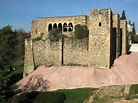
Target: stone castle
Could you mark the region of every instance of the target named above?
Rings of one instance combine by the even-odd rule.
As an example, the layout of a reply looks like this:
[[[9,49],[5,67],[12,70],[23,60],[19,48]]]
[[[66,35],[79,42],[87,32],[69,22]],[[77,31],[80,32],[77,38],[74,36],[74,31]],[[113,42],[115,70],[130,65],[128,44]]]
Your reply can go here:
[[[76,65],[74,64],[81,65],[94,66],[98,68],[102,68],[109,69],[112,65],[115,59],[116,58],[123,54],[127,54],[127,40],[126,36],[127,32],[127,24],[126,20],[120,20],[120,18],[119,14],[114,14],[111,10],[110,8],[106,9],[94,9],[90,10],[89,16],[85,15],[77,16],[71,16],[55,17],[39,18],[35,20],[32,21],[31,34],[31,39],[27,40],[25,40],[25,53],[24,70],[24,74],[22,75],[26,76],[33,71],[35,66],[43,65],[47,66],[56,65]],[[60,42],[52,42],[46,38],[48,38],[49,31],[55,28],[59,28],[62,30],[62,34],[66,35],[68,37],[72,37],[74,33],[74,27],[78,24],[85,25],[88,27],[89,31],[89,35],[88,40],[84,39],[85,40],[76,40],[69,38],[63,38],[58,41]],[[33,39],[39,37],[41,33],[44,33],[42,40],[36,41],[34,43]]]

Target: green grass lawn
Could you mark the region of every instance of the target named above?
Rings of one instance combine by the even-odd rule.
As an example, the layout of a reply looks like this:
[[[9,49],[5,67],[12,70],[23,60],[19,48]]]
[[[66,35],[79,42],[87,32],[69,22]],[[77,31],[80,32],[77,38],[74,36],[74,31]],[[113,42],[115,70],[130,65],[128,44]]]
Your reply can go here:
[[[84,101],[85,100],[89,98],[93,93],[94,89],[95,90],[97,89],[89,88],[77,88],[79,89],[74,89],[62,90],[58,90],[55,92],[60,92],[64,94],[65,94],[66,98],[67,99],[63,102],[66,103],[83,103]]]
[[[13,98],[12,99],[13,102],[24,103],[22,102],[27,103],[82,103],[92,95],[94,90],[95,90],[97,89],[87,88],[81,88],[79,89],[74,89],[64,90],[66,89],[62,90],[59,90],[51,92],[38,92],[24,93],[18,96],[16,96]]]
[[[138,98],[138,84],[135,84],[131,85],[129,92],[129,93],[126,98],[127,100],[131,100],[135,98]]]

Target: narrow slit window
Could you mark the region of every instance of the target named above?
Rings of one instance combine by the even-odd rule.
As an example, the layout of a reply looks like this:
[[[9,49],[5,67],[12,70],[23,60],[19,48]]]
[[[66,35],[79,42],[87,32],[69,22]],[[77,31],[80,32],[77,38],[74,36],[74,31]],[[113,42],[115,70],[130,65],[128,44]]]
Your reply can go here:
[[[100,27],[102,25],[100,21],[99,24]]]

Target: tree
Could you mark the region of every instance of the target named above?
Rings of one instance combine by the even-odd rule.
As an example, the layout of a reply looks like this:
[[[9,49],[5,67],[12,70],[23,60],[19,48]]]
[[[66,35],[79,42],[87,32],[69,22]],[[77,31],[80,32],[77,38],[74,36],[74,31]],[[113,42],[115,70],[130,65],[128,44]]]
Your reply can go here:
[[[135,40],[135,33],[136,35],[135,26],[134,21],[132,25],[133,25],[132,33],[131,34],[131,38],[133,44],[135,42],[134,38]]]
[[[120,19],[122,20],[126,20],[125,11],[126,10],[123,10],[122,15]]]
[[[1,90],[0,95],[0,102],[1,102],[5,101],[7,96],[6,97],[6,93],[8,89],[7,82],[8,82],[8,78],[4,78],[6,74],[6,70],[0,70],[0,92]]]
[[[89,33],[88,29],[86,25],[82,25],[78,24],[76,25],[75,26],[75,30],[74,34],[75,38],[79,39],[88,38]]]
[[[14,50],[16,42],[16,36],[13,31],[11,27],[12,26],[7,25],[9,26],[6,26],[1,29],[0,30],[0,44],[1,42],[0,49],[0,69],[4,69],[5,66],[9,66],[9,68],[12,64],[13,59],[14,61],[14,54],[15,56],[14,52],[16,52]]]
[[[28,37],[30,37],[30,33],[27,33],[23,30],[22,29],[16,30],[13,31],[11,26],[9,25],[7,26],[6,26],[2,28],[0,28],[0,44],[1,42],[0,49],[0,103],[6,103],[7,99],[10,99],[8,98],[14,95],[14,93],[13,88],[12,90],[10,86],[13,85],[14,81],[16,81],[18,78],[17,74],[11,75],[10,76],[11,71],[10,73],[9,69],[12,69],[13,63],[20,60],[18,59],[24,55],[24,39]],[[17,53],[19,52],[21,51],[21,53]]]
[[[138,43],[138,35],[135,35],[134,40],[135,43]]]
[[[129,24],[131,24],[131,21],[129,19]]]
[[[14,32],[16,36],[16,42],[15,47],[16,53],[15,54],[16,58],[15,62],[18,61],[18,62],[23,61],[25,49],[24,46],[25,43],[24,42],[26,38],[30,38],[30,33],[25,31],[22,29],[17,29],[19,30],[15,30]]]
[[[56,28],[52,30],[50,30],[49,35],[49,37],[48,38],[52,41],[59,41],[61,33],[61,30],[57,28]]]

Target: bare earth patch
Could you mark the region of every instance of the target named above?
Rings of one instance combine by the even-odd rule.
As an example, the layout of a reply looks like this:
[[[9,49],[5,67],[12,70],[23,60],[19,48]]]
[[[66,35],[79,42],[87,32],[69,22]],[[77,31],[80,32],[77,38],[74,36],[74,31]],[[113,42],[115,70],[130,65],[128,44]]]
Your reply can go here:
[[[38,67],[38,69],[33,72],[26,77],[19,81],[17,84],[19,87],[19,89],[21,89],[25,91],[51,91],[59,89],[65,89],[82,88],[89,87],[94,88],[98,88],[103,86],[118,85],[137,84],[138,84],[138,52],[134,52],[129,55],[123,55],[115,60],[114,65],[111,69],[106,70],[96,69],[92,67],[71,66],[56,66],[48,67],[42,66]]]

